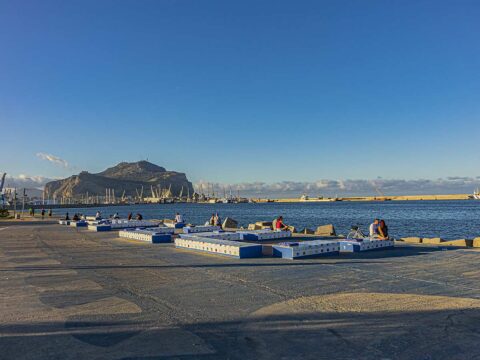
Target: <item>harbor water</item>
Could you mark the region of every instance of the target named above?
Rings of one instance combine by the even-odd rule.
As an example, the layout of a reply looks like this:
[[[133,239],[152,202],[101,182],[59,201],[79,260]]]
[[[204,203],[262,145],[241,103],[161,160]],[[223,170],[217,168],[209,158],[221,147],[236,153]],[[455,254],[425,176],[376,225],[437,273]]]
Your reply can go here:
[[[339,234],[347,234],[352,225],[358,225],[366,234],[369,224],[377,217],[385,220],[389,228],[390,235],[396,238],[409,236],[432,237],[441,237],[445,239],[452,239],[480,237],[480,201],[471,200],[469,201],[395,201],[373,202],[334,202],[304,203],[256,203],[234,204],[203,204],[187,203],[113,206],[93,208],[86,208],[54,209],[54,215],[63,215],[68,211],[71,217],[75,212],[93,216],[98,209],[106,217],[118,212],[121,217],[126,217],[130,212],[134,214],[141,213],[145,219],[156,219],[173,218],[176,212],[183,214],[187,222],[194,224],[204,224],[210,217],[212,213],[218,212],[222,219],[230,217],[238,221],[240,226],[246,226],[257,221],[270,221],[282,214],[286,224],[295,226],[299,231],[306,227],[313,229],[320,225],[333,224]]]

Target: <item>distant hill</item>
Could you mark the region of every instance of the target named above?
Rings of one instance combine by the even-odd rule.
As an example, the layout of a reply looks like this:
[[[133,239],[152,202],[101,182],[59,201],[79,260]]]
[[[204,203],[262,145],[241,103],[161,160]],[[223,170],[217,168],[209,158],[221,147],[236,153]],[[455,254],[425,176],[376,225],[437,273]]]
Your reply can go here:
[[[136,190],[140,191],[143,185],[144,191],[144,196],[151,196],[151,186],[165,188],[171,187],[172,196],[179,196],[183,185],[184,196],[188,193],[193,194],[193,187],[191,182],[187,178],[185,174],[173,171],[168,171],[164,168],[147,161],[140,161],[131,163],[123,162],[96,174],[92,174],[85,171],[65,179],[50,182],[45,185],[45,189],[46,197],[50,198],[69,197],[77,197],[86,194],[104,196],[106,188],[114,189],[116,197],[120,197],[124,191],[126,196],[136,196]]]

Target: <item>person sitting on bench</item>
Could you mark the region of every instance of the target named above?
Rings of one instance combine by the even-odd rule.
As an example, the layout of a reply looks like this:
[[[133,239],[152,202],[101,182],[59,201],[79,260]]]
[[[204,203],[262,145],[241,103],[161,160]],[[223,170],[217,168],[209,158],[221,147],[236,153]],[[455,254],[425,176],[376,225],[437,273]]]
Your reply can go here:
[[[380,220],[378,227],[378,235],[379,239],[384,240],[388,240],[389,238],[388,232],[388,228],[386,225],[384,220]]]
[[[182,215],[177,212],[175,218],[175,223],[182,223],[184,222],[183,217]]]
[[[275,230],[279,231],[284,230],[288,230],[288,226],[283,223],[283,216],[279,216],[275,224]]]
[[[369,237],[372,238],[378,238],[379,234],[378,229],[379,223],[379,219],[376,218],[372,224],[370,225],[369,230]]]

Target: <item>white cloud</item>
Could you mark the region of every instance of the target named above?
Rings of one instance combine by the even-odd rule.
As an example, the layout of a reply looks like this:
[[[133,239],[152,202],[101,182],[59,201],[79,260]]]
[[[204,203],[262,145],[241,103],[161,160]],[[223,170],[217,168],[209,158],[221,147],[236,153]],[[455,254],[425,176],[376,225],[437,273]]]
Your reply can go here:
[[[21,174],[15,177],[7,176],[5,180],[5,187],[10,188],[25,188],[38,189],[42,189],[46,183],[56,179],[49,178],[42,176],[32,176]]]
[[[199,181],[195,186],[196,191],[201,191],[202,187],[205,194],[209,188],[211,193],[212,185],[214,185],[215,193],[223,195],[224,188],[228,194],[231,188],[233,194],[240,190],[241,196],[256,197],[298,197],[304,193],[313,196],[332,196],[336,195],[341,196],[359,196],[378,195],[376,188],[387,195],[443,194],[466,193],[472,193],[475,188],[480,187],[480,177],[449,177],[432,180],[430,179],[416,179],[412,180],[398,179],[379,179],[371,180],[361,179],[333,180],[323,179],[312,182],[301,182],[285,181],[272,183],[258,182],[228,184]]]
[[[67,168],[68,166],[68,162],[65,160],[57,156],[50,154],[40,152],[36,154],[36,156],[43,160],[45,160],[55,164]]]

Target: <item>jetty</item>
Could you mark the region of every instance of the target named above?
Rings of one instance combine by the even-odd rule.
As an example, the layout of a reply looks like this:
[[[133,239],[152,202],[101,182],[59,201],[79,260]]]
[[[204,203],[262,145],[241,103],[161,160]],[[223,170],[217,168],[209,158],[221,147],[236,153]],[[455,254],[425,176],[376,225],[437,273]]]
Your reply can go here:
[[[278,257],[259,252],[259,242],[250,239],[237,256],[225,256],[188,248],[191,240],[197,238],[207,244],[235,246],[236,241],[208,237],[205,232],[186,231],[169,228],[163,230],[147,229],[134,234],[135,230],[125,230],[126,237],[120,237],[120,231],[95,232],[83,227],[61,226],[56,221],[26,220],[22,221],[6,220],[0,222],[0,247],[2,299],[0,317],[0,343],[3,358],[20,359],[73,358],[80,353],[83,357],[109,359],[144,358],[221,359],[273,359],[282,358],[313,359],[324,358],[367,359],[390,358],[468,359],[480,356],[480,347],[475,329],[480,319],[480,272],[476,270],[480,253],[480,249],[443,246],[439,243],[396,241],[395,246],[372,251],[344,252],[335,247],[335,255],[288,259],[295,247],[285,243],[285,239],[268,239],[282,255]],[[293,233],[286,241],[292,243],[316,237]],[[249,230],[254,234],[262,234],[261,230]],[[177,245],[167,240],[180,239]],[[327,243],[318,242],[316,250]]]

